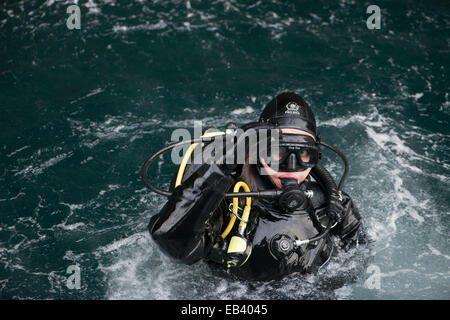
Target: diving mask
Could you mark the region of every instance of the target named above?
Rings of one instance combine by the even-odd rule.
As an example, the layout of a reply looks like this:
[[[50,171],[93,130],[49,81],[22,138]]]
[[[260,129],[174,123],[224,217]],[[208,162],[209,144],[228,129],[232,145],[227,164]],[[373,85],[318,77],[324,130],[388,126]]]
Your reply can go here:
[[[267,156],[259,157],[258,167],[262,168],[266,165],[275,171],[280,172],[294,172],[303,171],[316,165],[319,161],[321,157],[321,151],[315,140],[311,137],[303,135],[293,134],[281,134],[277,140],[271,138],[267,146]]]

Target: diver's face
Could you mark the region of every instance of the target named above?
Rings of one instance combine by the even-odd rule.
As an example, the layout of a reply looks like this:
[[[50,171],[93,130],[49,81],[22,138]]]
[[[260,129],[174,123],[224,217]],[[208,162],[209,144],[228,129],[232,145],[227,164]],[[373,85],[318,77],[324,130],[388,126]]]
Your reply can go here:
[[[304,181],[309,174],[312,168],[309,168],[303,171],[291,172],[278,172],[272,169],[265,163],[262,158],[262,163],[270,177],[276,186],[281,189],[282,187],[280,178],[288,178],[295,179],[297,182],[299,184]],[[281,133],[288,134],[294,134],[310,136],[315,140],[314,136],[307,132],[301,130],[295,129],[281,129]],[[301,155],[303,161],[308,162],[309,160],[309,155],[310,154],[306,153]],[[275,157],[277,155],[272,155]]]

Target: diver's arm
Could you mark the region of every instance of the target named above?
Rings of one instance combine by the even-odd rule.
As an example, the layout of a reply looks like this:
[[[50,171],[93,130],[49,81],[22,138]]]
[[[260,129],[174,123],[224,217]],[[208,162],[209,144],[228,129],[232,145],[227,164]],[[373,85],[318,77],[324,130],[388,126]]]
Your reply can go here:
[[[341,201],[343,209],[342,214],[342,220],[332,229],[332,233],[338,235],[344,243],[349,243],[356,239],[358,235],[358,232],[362,226],[360,214],[353,201],[347,193],[342,192],[342,201]]]
[[[336,226],[331,229],[331,233],[341,238],[344,243],[350,243],[357,238],[359,229],[360,231],[362,224],[359,212],[354,203],[348,194],[342,191],[342,202],[341,200],[342,210],[341,215],[342,219]],[[314,195],[311,202],[322,225],[326,225],[328,222],[328,217],[326,217],[327,207],[327,200],[325,195],[319,184],[312,182],[309,188],[312,190]]]
[[[226,174],[215,164],[207,164],[205,163],[196,170],[179,186],[174,189],[172,194],[161,211],[150,220],[149,229],[152,237],[164,253],[176,260],[180,262],[189,264],[197,261],[207,255],[205,248],[205,237],[206,223],[221,201],[228,190],[232,182],[232,178]]]

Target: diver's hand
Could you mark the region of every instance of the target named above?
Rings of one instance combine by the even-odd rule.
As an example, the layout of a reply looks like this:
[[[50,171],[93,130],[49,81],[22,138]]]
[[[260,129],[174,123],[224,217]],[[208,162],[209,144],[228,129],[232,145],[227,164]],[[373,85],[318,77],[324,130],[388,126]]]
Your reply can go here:
[[[231,146],[224,155],[220,162],[222,163],[218,164],[219,168],[227,175],[231,175],[235,170],[238,165],[236,153],[237,149],[236,145]]]
[[[238,148],[241,144],[245,143],[245,137],[244,135],[240,137],[232,135],[233,137],[232,139],[228,139],[225,141],[226,145],[222,159],[220,161],[219,167],[225,174],[229,175],[233,173],[238,165],[238,159],[242,159],[242,155],[238,155],[237,152],[240,152],[242,148]],[[245,151],[245,144],[244,149]]]
[[[344,208],[340,199],[341,199],[337,192],[334,192],[330,194],[330,198],[328,210],[328,213],[331,219],[332,219],[336,222],[339,223],[343,220],[344,216]]]

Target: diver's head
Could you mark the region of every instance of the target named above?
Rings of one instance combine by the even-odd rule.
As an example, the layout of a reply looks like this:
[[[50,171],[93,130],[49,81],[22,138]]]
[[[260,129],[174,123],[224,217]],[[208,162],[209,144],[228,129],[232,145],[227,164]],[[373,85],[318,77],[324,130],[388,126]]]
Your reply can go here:
[[[259,122],[268,124],[283,128],[291,128],[306,132],[312,135],[315,140],[319,140],[319,133],[317,129],[315,117],[311,109],[304,99],[292,92],[286,92],[280,94],[271,100],[266,106],[260,115]]]
[[[271,182],[278,188],[282,188],[282,179],[293,179],[299,184],[305,180],[312,168],[316,165],[320,158],[320,150],[317,143],[319,134],[316,126],[316,122],[312,111],[308,105],[301,97],[294,93],[290,92],[286,92],[279,95],[273,99],[267,104],[260,117],[259,122],[269,124],[279,129],[279,135],[275,142],[273,136],[270,143],[277,148],[268,148],[269,151],[266,160],[260,156],[258,166],[260,173],[270,177]]]

